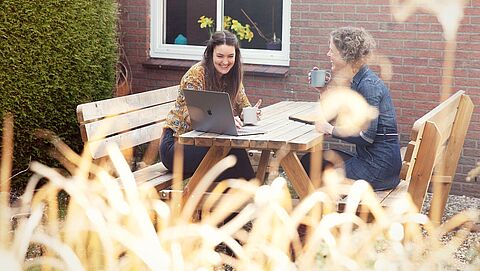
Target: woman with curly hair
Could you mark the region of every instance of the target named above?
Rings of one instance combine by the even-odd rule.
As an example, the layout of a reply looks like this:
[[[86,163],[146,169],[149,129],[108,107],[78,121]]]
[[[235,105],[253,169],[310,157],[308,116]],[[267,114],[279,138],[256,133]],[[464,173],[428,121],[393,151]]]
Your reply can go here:
[[[341,135],[336,127],[326,121],[315,123],[318,131],[355,145],[357,153],[350,153],[339,150],[329,150],[324,155],[323,167],[338,166],[332,162],[325,159],[331,157],[340,157],[344,168],[346,177],[353,180],[367,180],[375,190],[384,190],[391,189],[397,186],[399,182],[399,174],[402,165],[395,109],[388,88],[384,83],[367,65],[367,59],[371,54],[376,45],[372,36],[364,28],[348,27],[341,27],[331,32],[330,37],[328,56],[331,62],[332,80],[338,82],[349,85],[351,89],[362,95],[369,104],[378,110],[378,115],[370,124],[366,130],[361,131],[357,134],[346,137]],[[310,173],[310,155],[306,154],[301,160],[302,164],[308,173]]]

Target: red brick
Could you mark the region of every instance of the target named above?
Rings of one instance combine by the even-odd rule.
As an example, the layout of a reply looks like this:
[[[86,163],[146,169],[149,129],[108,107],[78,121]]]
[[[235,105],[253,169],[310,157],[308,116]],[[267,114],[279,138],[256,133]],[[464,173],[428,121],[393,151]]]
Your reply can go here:
[[[438,18],[437,20],[436,16],[429,14],[416,14],[417,22],[422,23],[430,23],[428,24],[438,23]]]
[[[467,16],[472,15],[478,15],[476,16],[480,15],[480,10],[478,9],[478,5],[474,8],[468,8],[464,10],[464,14]]]
[[[310,10],[310,6],[308,5],[292,5],[291,7],[291,11],[292,13],[297,12],[303,12],[308,11]]]
[[[337,11],[337,10],[336,6],[334,11],[334,7],[331,5],[320,5],[317,3],[318,4],[310,5],[308,6],[310,11],[315,12],[328,12]]]
[[[371,5],[385,5],[386,3],[386,1],[384,0],[368,0],[368,4]]]
[[[325,13],[321,14],[321,19],[324,20],[342,20],[344,19],[344,15],[341,13]],[[318,18],[317,16],[316,18]]]
[[[377,15],[380,11],[380,8],[377,6],[370,5],[366,6],[357,5],[356,7],[355,5],[355,12],[360,14],[371,13],[377,13]]]
[[[430,48],[430,41],[416,40],[418,41],[409,41],[407,40],[403,42],[404,46],[404,48],[415,49],[426,49]]]
[[[357,5],[366,4],[370,2],[367,0],[345,0],[344,3],[345,1],[345,5],[346,3],[348,7],[349,5],[347,4],[352,4]]]
[[[378,14],[372,13],[374,14],[368,14],[367,17],[368,21],[385,22],[392,22],[393,20],[392,16],[388,13],[384,14]]]
[[[415,67],[415,73],[419,75],[430,75],[441,76],[442,73],[440,69],[438,69],[427,67],[417,67],[419,66]]]
[[[358,21],[362,21],[366,18],[364,14],[350,13],[346,13],[348,14],[344,14],[344,19],[347,21],[351,21],[355,22]]]
[[[439,50],[419,50],[417,51],[416,52],[416,56],[419,57],[437,58],[442,58],[443,56],[443,51]]]
[[[329,6],[332,8],[332,12],[344,14],[353,14],[355,12],[351,5],[336,5],[334,6]]]

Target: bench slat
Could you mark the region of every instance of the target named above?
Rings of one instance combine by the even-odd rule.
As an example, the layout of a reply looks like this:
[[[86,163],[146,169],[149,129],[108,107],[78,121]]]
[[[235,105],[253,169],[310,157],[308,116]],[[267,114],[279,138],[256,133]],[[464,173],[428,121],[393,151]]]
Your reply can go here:
[[[175,103],[171,102],[169,103],[163,104],[119,115],[106,118],[93,122],[88,123],[81,125],[81,129],[85,129],[85,134],[89,141],[96,140],[107,137],[111,135],[137,128],[149,124],[157,122],[164,121],[168,112],[169,112]]]
[[[418,147],[418,150],[411,162],[412,164],[409,169],[410,174],[407,174],[407,178],[406,181],[410,182],[408,189],[408,191],[412,197],[414,202],[419,209],[421,209],[433,170],[435,161],[436,151],[435,151],[438,147],[441,138],[437,126],[428,120],[420,130],[418,136],[421,141]]]
[[[405,152],[403,156],[403,161],[410,161],[413,154],[413,153],[415,146],[416,142],[414,141],[410,141],[407,146]]]
[[[453,95],[433,109],[416,121],[413,125],[411,136],[411,140],[415,140],[418,132],[421,126],[427,121],[434,122],[437,126],[441,135],[447,130],[445,127],[451,125],[456,115],[460,101],[462,96],[466,92],[462,91],[458,91]]]
[[[160,162],[136,171],[134,172],[134,176],[137,183],[143,185],[148,185],[157,188],[157,190],[161,189],[165,189],[171,186],[173,177],[172,173],[168,172],[164,165]]]
[[[156,123],[155,124],[143,127],[120,134],[106,138],[95,141],[88,142],[86,146],[94,160],[103,157],[107,155],[106,146],[112,143],[117,144],[121,150],[127,149],[161,138],[163,131],[164,122]]]
[[[82,104],[77,106],[77,117],[80,124],[109,116],[116,115],[163,103],[175,101],[178,93],[178,85],[171,87],[144,92],[115,98],[98,101]]]
[[[409,184],[410,183],[405,181],[401,181],[398,186],[394,189],[389,191],[390,192],[386,195],[382,195],[384,196],[379,198],[377,193],[377,197],[382,200],[380,201],[382,206],[391,206],[393,202],[404,196],[408,189]]]
[[[405,180],[407,175],[409,171],[410,162],[412,159],[413,154],[414,154],[416,143],[415,141],[410,141],[407,146],[406,149],[404,156],[403,154],[402,164],[402,168],[400,174],[400,178],[401,180]]]

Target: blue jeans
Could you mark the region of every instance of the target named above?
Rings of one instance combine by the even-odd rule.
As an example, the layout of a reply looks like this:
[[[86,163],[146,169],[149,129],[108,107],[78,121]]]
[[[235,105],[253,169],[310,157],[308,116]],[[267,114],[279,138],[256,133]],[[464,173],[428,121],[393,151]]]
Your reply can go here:
[[[399,182],[399,175],[401,167],[401,158],[398,145],[395,141],[390,144],[383,142],[387,144],[376,144],[375,151],[365,147],[361,148],[357,148],[357,154],[336,150],[332,150],[341,158],[345,172],[346,177],[353,180],[359,180],[361,179],[367,181],[372,187],[376,191],[386,190],[395,188]],[[310,153],[306,153],[301,159],[301,162],[308,175],[310,173]],[[322,164],[322,168],[329,166],[334,165],[334,162],[323,159]],[[389,153],[388,159],[382,159],[385,153]]]

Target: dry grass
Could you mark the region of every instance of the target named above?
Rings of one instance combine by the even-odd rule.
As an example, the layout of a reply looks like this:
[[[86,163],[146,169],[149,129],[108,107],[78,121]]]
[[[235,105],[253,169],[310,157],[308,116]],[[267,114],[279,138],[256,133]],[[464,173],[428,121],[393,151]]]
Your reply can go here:
[[[0,264],[12,270],[20,270],[40,266],[45,269],[64,270],[216,270],[229,266],[237,270],[309,270],[321,268],[336,270],[383,270],[387,269],[406,270],[457,269],[473,269],[480,263],[478,257],[473,257],[470,263],[459,263],[454,255],[468,234],[467,229],[452,231],[465,222],[478,220],[478,211],[466,211],[455,216],[441,226],[434,226],[425,215],[420,215],[407,195],[390,209],[386,210],[381,208],[368,184],[361,180],[348,188],[336,182],[337,176],[332,171],[324,189],[316,191],[294,208],[284,179],[279,177],[269,185],[258,186],[255,181],[227,180],[217,186],[216,191],[221,192],[230,187],[228,194],[211,195],[203,204],[201,220],[192,220],[197,203],[190,201],[178,209],[178,203],[159,201],[156,191],[146,186],[138,186],[118,149],[111,147],[110,154],[116,172],[122,177],[117,182],[106,169],[92,165],[87,157],[79,157],[57,140],[56,145],[70,161],[70,176],[66,177],[56,170],[35,162],[30,167],[35,173],[16,210],[2,202],[2,214],[31,213],[27,216],[17,216],[15,228],[9,217],[2,216],[2,244],[0,250]],[[200,186],[207,187],[220,171],[236,162],[230,156],[214,167]],[[368,224],[354,214],[360,201],[369,207],[375,217],[375,222]],[[335,213],[336,191],[349,190],[350,196],[344,213]],[[58,216],[57,194],[63,190],[70,195],[67,212],[62,220]],[[35,194],[33,188],[40,178],[46,178],[50,181]],[[33,245],[40,247],[42,253],[27,258],[28,249]],[[442,242],[442,237],[449,233],[453,236],[447,242]],[[298,229],[301,224],[306,228],[303,236]],[[224,223],[235,209],[238,214]],[[229,249],[219,251],[220,243]],[[249,231],[244,228],[249,223]]]

